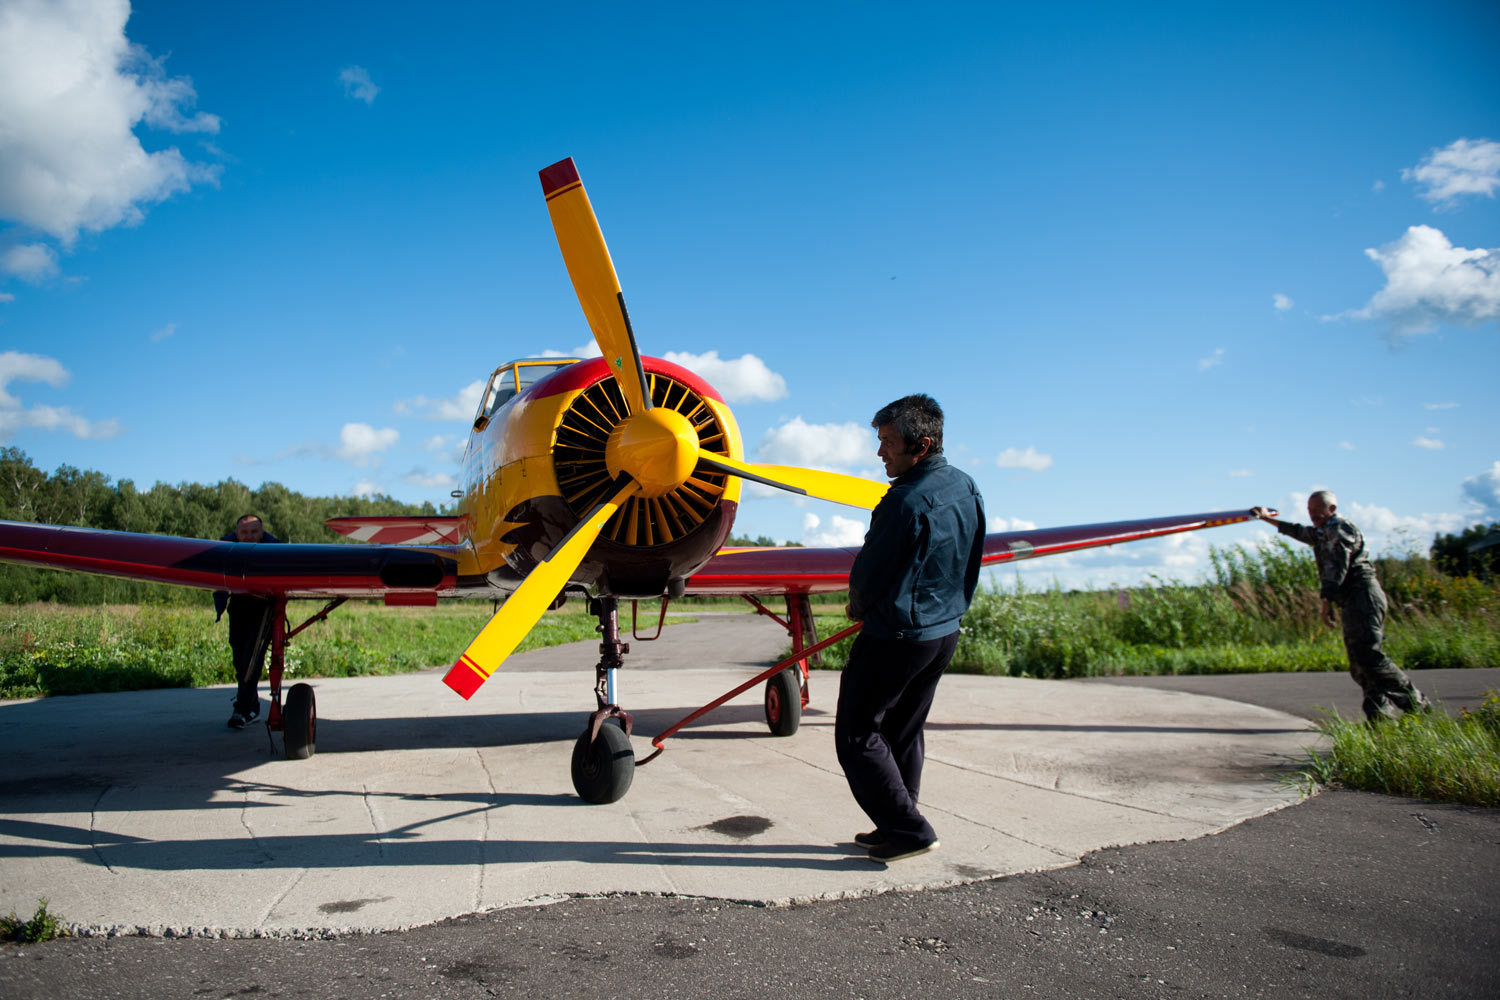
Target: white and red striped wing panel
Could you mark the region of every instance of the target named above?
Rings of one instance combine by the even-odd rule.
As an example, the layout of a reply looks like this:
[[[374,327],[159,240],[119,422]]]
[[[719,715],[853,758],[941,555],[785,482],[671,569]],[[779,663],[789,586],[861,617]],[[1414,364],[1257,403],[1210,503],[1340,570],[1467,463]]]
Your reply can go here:
[[[332,518],[325,522],[331,529],[356,541],[384,545],[424,545],[457,544],[463,535],[462,518],[455,516],[353,516]]]

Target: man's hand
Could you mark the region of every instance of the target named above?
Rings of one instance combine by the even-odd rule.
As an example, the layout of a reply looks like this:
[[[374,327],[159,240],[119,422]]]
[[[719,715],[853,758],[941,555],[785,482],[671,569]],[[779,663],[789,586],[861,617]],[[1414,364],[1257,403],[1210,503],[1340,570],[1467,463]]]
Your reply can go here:
[[[1264,507],[1258,506],[1250,509],[1249,513],[1253,516],[1269,523],[1274,520],[1269,510]]]
[[[1331,600],[1324,598],[1322,601],[1322,618],[1325,624],[1331,627],[1337,624],[1334,614],[1334,608]]]
[[[856,622],[862,621],[862,615],[857,615],[853,609],[852,604],[846,604],[845,613],[846,617],[851,621]]]

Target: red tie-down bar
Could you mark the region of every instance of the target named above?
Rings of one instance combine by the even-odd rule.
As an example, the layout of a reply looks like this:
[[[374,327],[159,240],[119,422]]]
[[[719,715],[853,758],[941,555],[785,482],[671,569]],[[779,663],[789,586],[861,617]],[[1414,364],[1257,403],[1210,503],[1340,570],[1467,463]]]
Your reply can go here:
[[[781,671],[837,642],[854,634],[862,628],[862,623],[857,622],[810,647],[794,651],[790,656],[685,717],[651,740],[655,752],[635,763],[637,767],[643,766],[658,757],[664,751],[663,742],[692,722],[752,687],[767,680]]]

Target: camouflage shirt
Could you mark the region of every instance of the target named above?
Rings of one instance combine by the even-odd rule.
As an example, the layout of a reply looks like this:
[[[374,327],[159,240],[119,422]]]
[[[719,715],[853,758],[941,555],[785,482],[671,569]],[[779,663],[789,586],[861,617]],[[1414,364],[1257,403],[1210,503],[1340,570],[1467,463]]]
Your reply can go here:
[[[1374,568],[1369,559],[1362,533],[1349,521],[1335,514],[1320,527],[1281,522],[1276,523],[1277,531],[1312,546],[1320,580],[1320,597],[1341,604],[1357,590],[1367,588],[1376,581]]]

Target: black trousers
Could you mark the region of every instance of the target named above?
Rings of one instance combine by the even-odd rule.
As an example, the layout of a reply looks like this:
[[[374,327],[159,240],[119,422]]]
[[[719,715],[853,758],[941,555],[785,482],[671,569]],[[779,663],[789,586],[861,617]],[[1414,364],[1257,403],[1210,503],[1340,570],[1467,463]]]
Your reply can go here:
[[[925,753],[924,726],[939,682],[957,646],[957,631],[941,638],[928,640],[877,639],[861,634],[856,639],[841,677],[835,728],[836,752],[855,800],[888,840],[896,843],[925,842],[936,838],[936,833],[917,807]]]
[[[234,704],[234,711],[247,714],[259,707],[258,685],[263,669],[266,650],[270,638],[272,606],[270,602],[251,597],[236,595],[228,604],[229,635],[234,671],[239,685]]]

